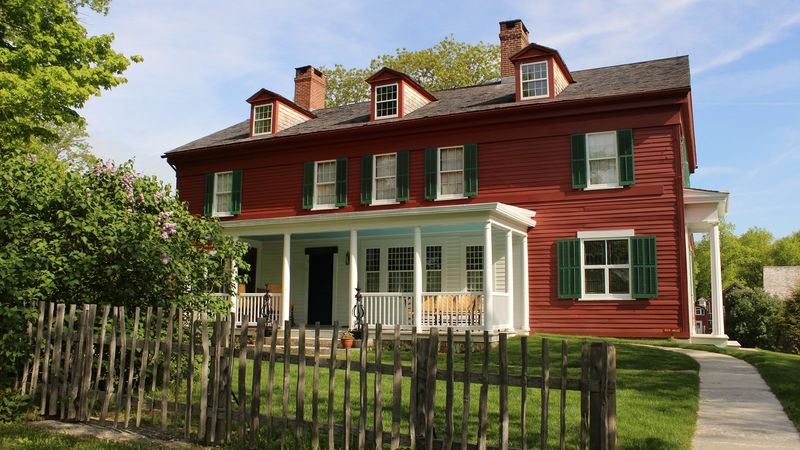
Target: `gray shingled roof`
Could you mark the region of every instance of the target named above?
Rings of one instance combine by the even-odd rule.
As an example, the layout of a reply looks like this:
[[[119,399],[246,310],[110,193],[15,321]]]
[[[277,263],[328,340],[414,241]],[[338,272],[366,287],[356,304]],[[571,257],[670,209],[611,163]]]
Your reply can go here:
[[[496,82],[477,86],[451,89],[434,92],[437,100],[401,118],[370,121],[369,102],[365,102],[313,111],[319,117],[299,124],[275,134],[249,137],[249,119],[171,150],[167,154],[244,142],[273,139],[281,137],[360,127],[377,126],[388,122],[401,121],[479,111],[524,106],[532,102],[515,103],[515,84],[507,82]],[[690,87],[690,77],[688,56],[680,56],[671,58],[571,72],[575,82],[563,90],[556,98],[538,100],[537,103],[549,103],[589,99],[677,89]]]

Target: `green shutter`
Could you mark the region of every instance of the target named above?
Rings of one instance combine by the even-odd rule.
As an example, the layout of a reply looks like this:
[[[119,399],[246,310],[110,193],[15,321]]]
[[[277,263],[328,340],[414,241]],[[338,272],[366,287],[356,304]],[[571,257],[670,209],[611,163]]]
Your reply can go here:
[[[231,214],[235,215],[239,215],[241,213],[242,199],[242,170],[234,170],[232,173],[232,184],[231,207]]]
[[[438,194],[437,165],[438,148],[426,148],[425,151],[424,171],[425,179],[424,178],[425,186],[425,200],[435,200]]]
[[[303,188],[302,193],[302,208],[307,210],[313,208],[314,200],[314,168],[315,162],[311,161],[312,162],[305,162],[304,165]]]
[[[343,207],[347,205],[347,182],[348,162],[348,158],[337,158],[336,163],[336,199],[335,206],[339,207]]]
[[[656,236],[637,236],[631,238],[631,246],[632,294],[633,298],[641,299],[646,298],[655,298],[658,294],[657,271],[656,240]]]
[[[397,152],[396,165],[396,200],[399,202],[406,202],[409,198],[409,171],[410,159],[408,150],[402,150]]]
[[[580,297],[581,287],[580,247],[580,239],[564,239],[557,241],[557,268],[558,298],[572,299],[576,299]]]
[[[213,213],[212,209],[213,207],[214,186],[215,178],[215,173],[210,173],[205,175],[205,187],[204,204],[203,215],[207,217],[211,217]]]
[[[464,195],[468,197],[475,197],[478,193],[478,148],[477,144],[464,144]]]
[[[587,187],[586,135],[584,134],[576,134],[571,136],[571,153],[572,175],[572,185],[574,189],[583,189]]]
[[[617,131],[618,160],[619,172],[619,185],[626,186],[634,184],[635,180],[634,159],[633,134],[632,129],[622,129]]]
[[[372,199],[373,165],[374,157],[371,155],[363,155],[361,162],[361,205],[369,205]]]

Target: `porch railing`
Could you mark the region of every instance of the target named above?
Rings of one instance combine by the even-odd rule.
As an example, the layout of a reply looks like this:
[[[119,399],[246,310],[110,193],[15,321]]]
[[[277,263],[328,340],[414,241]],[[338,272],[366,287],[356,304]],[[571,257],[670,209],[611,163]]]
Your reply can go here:
[[[421,317],[421,325],[425,327],[442,326],[461,328],[478,328],[484,325],[484,312],[483,294],[479,293],[451,292],[432,292],[422,294]],[[365,321],[372,324],[414,326],[414,295],[407,293],[361,293],[366,316]]]
[[[365,316],[365,322],[371,324],[380,323],[384,325],[396,325],[411,326],[415,323],[413,318],[414,296],[411,294],[399,293],[362,293],[362,300],[364,304]]]
[[[281,313],[282,297],[282,293],[269,293],[270,300],[267,301],[267,293],[242,293],[237,295],[232,311],[235,315],[237,325],[241,325],[243,317],[247,315],[249,319],[249,324],[253,325],[257,324],[257,320],[264,317],[268,323],[278,322],[282,321]],[[228,297],[230,294],[217,294],[215,295]]]

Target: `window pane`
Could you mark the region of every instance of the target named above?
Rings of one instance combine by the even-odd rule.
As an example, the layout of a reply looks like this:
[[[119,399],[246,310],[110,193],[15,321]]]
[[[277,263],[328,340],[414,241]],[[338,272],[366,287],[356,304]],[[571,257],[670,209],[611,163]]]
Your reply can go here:
[[[366,257],[365,266],[367,271],[380,271],[380,248],[368,248],[366,251]]]
[[[427,273],[426,286],[426,292],[441,292],[441,271],[430,271]]]
[[[483,246],[466,246],[466,270],[483,270]]]
[[[602,265],[606,263],[605,254],[605,241],[584,241],[584,261],[586,265]]]
[[[609,292],[613,294],[625,294],[629,293],[630,285],[629,269],[625,268],[621,268],[619,269],[609,269]]]
[[[589,159],[615,157],[617,156],[616,135],[614,132],[607,133],[591,134],[587,135],[587,150]]]
[[[366,292],[377,292],[380,290],[379,283],[379,272],[368,272],[366,275]]]
[[[232,175],[231,171],[226,173],[217,174],[215,189],[217,193],[224,193],[231,192],[232,186]]]
[[[427,246],[426,249],[426,270],[441,270],[442,266],[441,260],[442,248],[441,246]]]
[[[440,171],[446,171],[463,170],[463,149],[459,147],[457,148],[444,148],[440,150]]]
[[[605,286],[605,269],[585,269],[585,292],[588,294],[602,294],[606,293]]]
[[[392,200],[396,198],[396,182],[394,177],[389,178],[381,178],[376,180],[376,189],[375,200]]]
[[[336,170],[336,161],[331,161],[329,162],[323,162],[317,164],[317,183],[335,182]]]
[[[627,238],[622,240],[611,240],[607,241],[608,251],[608,264],[616,265],[617,264],[628,264],[628,242]]]
[[[377,156],[375,159],[375,170],[376,168],[375,177],[386,177],[390,176],[394,177],[396,173],[396,155],[392,154],[393,155],[387,155]]]
[[[398,89],[397,85],[385,86],[377,87],[375,91],[376,107],[376,116],[381,117],[395,115],[397,114],[397,103]]]
[[[616,166],[617,166],[617,162],[616,157],[612,159],[596,160],[589,161],[590,169],[590,184],[617,184],[618,182]]]
[[[544,61],[539,63],[527,64],[521,66],[522,78],[523,81],[547,79],[547,65]]]
[[[413,292],[413,272],[407,271],[389,271],[388,288],[388,292]]]
[[[335,203],[335,184],[325,184],[317,186],[317,205],[330,205]]]
[[[388,248],[388,270],[392,271],[407,270],[413,270],[413,247],[401,247],[397,248]]]
[[[442,195],[448,195],[463,194],[463,172],[448,172],[441,174],[441,187],[440,187]]]
[[[467,271],[467,290],[470,292],[479,292],[483,291],[483,271]]]
[[[231,198],[231,194],[230,193],[226,194],[217,194],[216,199],[216,213],[225,213],[230,212],[231,208],[230,206]]]

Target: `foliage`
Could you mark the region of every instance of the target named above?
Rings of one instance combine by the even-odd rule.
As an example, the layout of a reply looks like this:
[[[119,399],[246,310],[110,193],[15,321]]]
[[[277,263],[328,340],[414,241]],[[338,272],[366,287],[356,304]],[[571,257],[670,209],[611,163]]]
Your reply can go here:
[[[732,289],[725,298],[725,330],[731,339],[736,340],[746,347],[754,347],[772,350],[777,348],[777,335],[776,324],[783,310],[783,301],[768,294],[759,288],[752,289],[745,287]]]
[[[779,323],[780,336],[779,338],[781,349],[786,352],[800,354],[800,288],[799,286],[785,303],[784,310]]]
[[[777,240],[773,245],[770,254],[772,264],[784,266],[800,265],[800,230],[791,235]]]
[[[31,143],[27,148],[33,153],[46,158],[52,158],[65,163],[72,169],[79,170],[85,170],[93,167],[97,164],[98,158],[92,155],[84,120],[69,122],[59,126],[49,125],[44,126],[55,135],[55,140],[43,140],[37,137],[33,138]]]
[[[471,44],[455,41],[452,36],[448,36],[431,48],[411,52],[405,48],[397,49],[395,54],[385,54],[372,59],[367,68],[347,68],[337,63],[333,68],[322,67],[321,70],[325,73],[327,85],[327,106],[331,107],[360,102],[369,100],[369,85],[363,81],[382,68],[386,67],[402,72],[410,76],[430,91],[481,84],[499,77],[499,45],[483,43]]]
[[[25,147],[35,139],[46,143],[57,140],[53,127],[57,129],[65,124],[81,122],[78,111],[91,96],[99,95],[102,89],[109,89],[127,81],[121,75],[131,63],[141,61],[139,56],[128,57],[111,49],[113,34],[89,36],[77,17],[79,9],[87,7],[98,13],[107,14],[109,0],[0,0],[0,149],[4,152],[10,149]]]

